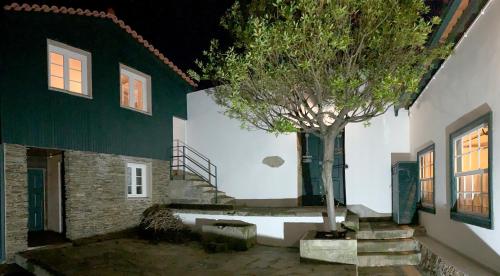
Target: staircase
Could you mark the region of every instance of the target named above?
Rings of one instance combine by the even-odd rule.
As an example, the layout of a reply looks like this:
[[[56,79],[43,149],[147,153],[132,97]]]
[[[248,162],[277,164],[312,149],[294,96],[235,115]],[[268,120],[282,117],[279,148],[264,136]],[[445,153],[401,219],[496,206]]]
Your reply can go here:
[[[185,179],[183,179],[183,172],[173,171],[172,178],[168,189],[168,193],[172,203],[179,204],[218,204],[225,205],[234,203],[234,198],[226,195],[225,192],[218,190],[213,186],[209,184],[203,179],[192,173],[186,172]]]
[[[388,218],[370,219],[360,221],[357,236],[358,264],[361,267],[386,266],[413,265],[418,265],[421,258],[418,242],[413,237],[414,233],[414,229],[405,225],[397,225]]]
[[[171,166],[171,180],[167,191],[172,203],[183,204],[230,204],[234,202],[234,198],[227,195],[218,189],[217,176],[217,167],[211,161],[211,160],[183,142],[175,139],[172,151]]]

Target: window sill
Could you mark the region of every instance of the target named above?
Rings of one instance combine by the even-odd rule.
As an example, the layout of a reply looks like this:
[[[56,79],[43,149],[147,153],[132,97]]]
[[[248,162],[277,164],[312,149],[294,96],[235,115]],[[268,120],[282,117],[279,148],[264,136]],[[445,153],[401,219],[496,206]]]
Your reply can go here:
[[[434,207],[430,207],[420,206],[419,205],[418,210],[423,211],[427,213],[435,214],[436,212]]]
[[[152,116],[152,112],[142,110],[134,108],[128,106],[120,105],[122,108],[133,111],[147,115]]]
[[[150,199],[150,197],[148,196],[135,196],[127,195],[127,199],[132,200],[143,200]]]
[[[68,90],[60,89],[52,87],[47,88],[52,91],[60,92],[68,94],[74,96],[76,96],[88,99],[92,99],[92,97],[93,96],[80,93],[72,92]]]
[[[491,220],[490,218],[482,217],[469,214],[461,213],[453,211],[450,214],[450,218],[453,220],[473,225],[488,229],[493,229],[492,225]]]

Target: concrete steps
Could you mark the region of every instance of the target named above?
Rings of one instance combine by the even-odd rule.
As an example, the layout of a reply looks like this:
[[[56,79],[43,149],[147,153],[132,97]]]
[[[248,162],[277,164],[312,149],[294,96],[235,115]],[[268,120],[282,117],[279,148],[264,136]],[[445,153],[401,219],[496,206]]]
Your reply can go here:
[[[196,175],[188,172],[187,171],[185,177],[182,172],[174,171],[172,174],[172,179],[169,184],[167,191],[172,203],[176,204],[230,204],[234,203],[235,198],[228,196],[225,192],[218,190],[217,193],[217,203],[215,202],[216,188],[200,178]]]
[[[363,267],[391,266],[412,265],[418,265],[420,261],[421,255],[419,251],[407,251],[405,252],[382,252],[358,253],[358,266]]]
[[[390,221],[381,219],[373,221],[361,220],[359,224],[359,230],[357,234],[358,264],[361,267],[387,266],[416,265],[420,263],[421,256],[418,243],[413,237],[415,232],[413,228],[405,225],[397,225]]]
[[[404,225],[397,225],[392,222],[380,221],[382,222],[359,222],[359,230],[357,233],[357,239],[368,239],[372,240],[377,239],[397,239],[412,238],[414,233],[414,229],[408,226]]]
[[[387,252],[395,252],[414,251],[418,251],[419,247],[418,243],[415,239],[411,238],[404,239],[400,239],[380,240],[358,240],[357,247],[358,245],[358,253],[366,253]]]

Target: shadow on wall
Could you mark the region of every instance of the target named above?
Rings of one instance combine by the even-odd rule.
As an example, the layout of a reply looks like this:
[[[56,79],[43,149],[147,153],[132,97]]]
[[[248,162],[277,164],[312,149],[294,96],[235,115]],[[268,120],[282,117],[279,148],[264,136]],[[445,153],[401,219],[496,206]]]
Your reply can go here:
[[[257,224],[257,242],[262,245],[285,247],[299,247],[300,240],[303,235],[310,230],[323,231],[325,230],[326,221],[326,217],[323,217],[324,223],[288,222],[281,224],[266,225],[268,226],[259,228]],[[240,222],[249,223],[241,220],[223,220],[209,219],[197,218],[195,225],[192,226],[192,230],[200,233],[203,225],[212,224],[216,222]],[[271,231],[267,231],[269,227],[274,228],[275,232],[282,232],[284,237],[276,237]],[[275,229],[281,227],[284,229]]]
[[[492,248],[479,236],[472,230],[470,225],[453,220],[449,216],[449,209],[447,205],[436,206],[436,214],[448,214],[449,221],[448,221],[446,226],[443,225],[442,216],[436,216],[432,214],[424,214],[425,217],[419,216],[425,220],[427,225],[426,228],[430,236],[444,244],[458,251],[462,254],[495,271],[500,273],[500,255]],[[453,235],[449,235],[449,233],[443,233],[443,229],[453,229]],[[470,248],[468,253],[461,251],[465,248]],[[436,226],[436,230],[432,229]]]

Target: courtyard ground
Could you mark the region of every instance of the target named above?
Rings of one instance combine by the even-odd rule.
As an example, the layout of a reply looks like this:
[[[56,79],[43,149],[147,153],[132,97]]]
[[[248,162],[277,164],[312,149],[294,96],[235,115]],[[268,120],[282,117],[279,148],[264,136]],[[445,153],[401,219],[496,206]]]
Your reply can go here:
[[[308,264],[300,263],[298,249],[293,248],[271,247],[258,245],[245,252],[229,252],[210,254],[205,252],[199,242],[191,242],[184,244],[174,244],[162,242],[155,244],[145,240],[125,238],[57,248],[33,250],[22,253],[26,258],[50,271],[65,275],[355,275],[355,267],[347,265],[319,264]],[[359,275],[421,275],[416,267],[408,266],[398,267],[359,268]]]

